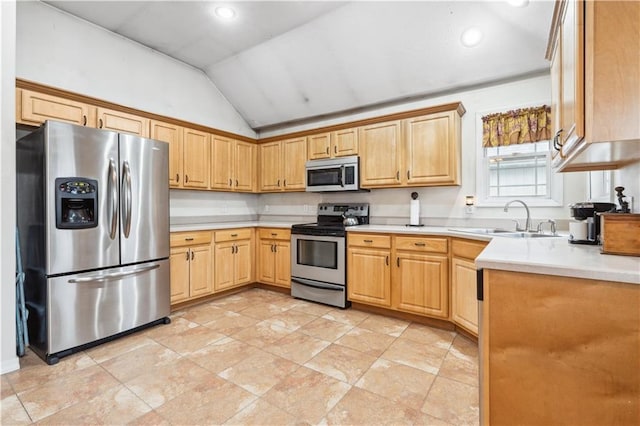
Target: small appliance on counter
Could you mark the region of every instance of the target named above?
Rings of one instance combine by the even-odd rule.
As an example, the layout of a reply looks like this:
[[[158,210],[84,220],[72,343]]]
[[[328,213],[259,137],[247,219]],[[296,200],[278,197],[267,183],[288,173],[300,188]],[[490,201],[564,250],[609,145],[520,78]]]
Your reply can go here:
[[[572,220],[569,224],[569,242],[575,244],[592,244],[594,245],[599,243],[600,227],[599,213],[609,212],[611,211],[615,212],[616,207],[614,203],[598,202],[582,202],[570,205],[570,213]]]

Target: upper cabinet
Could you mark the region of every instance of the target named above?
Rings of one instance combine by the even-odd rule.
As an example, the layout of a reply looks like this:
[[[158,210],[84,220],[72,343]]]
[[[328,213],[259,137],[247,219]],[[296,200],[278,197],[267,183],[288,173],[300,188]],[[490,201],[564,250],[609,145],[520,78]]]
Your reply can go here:
[[[304,191],[305,187],[305,165],[307,157],[307,137],[301,137],[262,144],[259,146],[260,156],[260,192],[291,191]]]
[[[212,135],[211,140],[211,188],[230,191],[251,192],[255,190],[256,174],[256,145],[252,143],[238,141],[233,139],[216,135]]]
[[[359,149],[361,157],[361,186],[368,187],[460,185],[460,177],[461,115],[463,111],[457,103],[455,109],[396,121],[375,124],[361,127]]]
[[[150,138],[162,141],[169,143],[169,181],[170,187],[180,188],[182,185],[184,177],[183,168],[183,145],[182,141],[183,133],[183,127],[154,120],[150,120]]]
[[[105,108],[97,107],[97,127],[101,129],[109,130],[137,135],[145,138],[149,137],[149,119],[131,114],[126,113]]]
[[[331,158],[358,154],[358,128],[350,128],[307,136],[308,152],[308,160]]]
[[[16,93],[16,122],[23,124],[38,126],[48,120],[55,120],[83,126],[95,127],[96,120],[94,107],[85,103],[75,101],[51,95],[36,92],[24,89],[18,89]]]
[[[640,37],[640,2],[586,2],[582,0],[560,0],[556,4],[547,55],[551,62],[552,88],[552,105],[559,106],[553,115],[556,134],[552,143],[559,154],[554,156],[553,165],[559,171],[571,171],[616,168],[628,163],[640,160],[640,103],[637,98],[640,91],[640,56],[637,41]]]

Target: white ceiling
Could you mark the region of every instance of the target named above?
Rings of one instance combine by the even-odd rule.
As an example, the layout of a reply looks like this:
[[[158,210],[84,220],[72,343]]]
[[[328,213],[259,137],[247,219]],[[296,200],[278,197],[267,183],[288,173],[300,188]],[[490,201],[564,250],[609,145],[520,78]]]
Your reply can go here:
[[[203,70],[252,127],[258,129],[299,120],[427,96],[431,94],[548,71],[548,64],[544,56],[554,1],[530,0],[528,7],[514,8],[504,1],[359,1],[354,2],[308,1],[238,1],[234,2],[178,1],[46,1],[54,6]],[[463,47],[460,42],[461,32],[472,25],[484,31],[483,41],[475,48]],[[238,16],[228,23],[213,16],[212,9],[223,4],[233,6]]]

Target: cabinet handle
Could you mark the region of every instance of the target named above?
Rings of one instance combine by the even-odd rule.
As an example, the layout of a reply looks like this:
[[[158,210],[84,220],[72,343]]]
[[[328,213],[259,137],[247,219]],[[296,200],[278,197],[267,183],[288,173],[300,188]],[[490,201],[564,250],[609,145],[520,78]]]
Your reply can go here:
[[[280,187],[280,179],[278,179],[277,182],[277,186]]]
[[[426,243],[422,242],[418,242],[414,243],[415,245],[416,246],[422,247],[426,246]]]
[[[185,241],[193,241],[194,238],[192,237],[187,237],[186,236]]]
[[[236,178],[236,187],[240,186],[239,185],[239,182]]]
[[[326,153],[328,156],[329,152],[329,147],[327,147],[326,149]]]
[[[397,267],[400,267],[400,260],[398,256],[396,260]]]
[[[83,115],[83,126],[86,126],[87,124],[87,116],[85,115]]]
[[[364,243],[373,243],[373,240],[367,239],[363,240]]]
[[[284,179],[283,184],[284,188],[285,187],[287,186],[286,179]]]
[[[229,179],[229,185],[231,188],[232,184],[232,179]]]
[[[389,256],[386,256],[386,260],[385,260],[387,267],[389,264]]]
[[[399,180],[400,180],[399,173],[399,171],[397,171],[396,175],[396,179]]]
[[[407,179],[410,179],[410,170],[407,170]]]
[[[273,248],[274,253],[277,253],[277,244],[275,244],[274,243]]]
[[[188,261],[190,257],[190,253],[189,249],[186,253],[186,260]]]
[[[176,174],[176,182],[179,182],[179,174]]]
[[[334,153],[337,154],[337,145],[334,145]]]
[[[232,237],[237,237],[238,235],[239,234],[234,234],[236,233],[229,235]]]
[[[563,131],[563,129],[560,129],[556,134],[553,139],[553,147],[558,151],[560,151],[563,145],[563,144],[559,142],[559,139],[560,135]]]
[[[279,234],[275,233],[271,233],[271,235],[275,237],[276,236]]]
[[[191,260],[194,260],[195,254],[195,252],[193,251],[191,251]]]
[[[188,183],[188,175],[185,175],[185,183]]]
[[[99,128],[102,129],[103,127],[103,121],[101,117],[99,120]]]

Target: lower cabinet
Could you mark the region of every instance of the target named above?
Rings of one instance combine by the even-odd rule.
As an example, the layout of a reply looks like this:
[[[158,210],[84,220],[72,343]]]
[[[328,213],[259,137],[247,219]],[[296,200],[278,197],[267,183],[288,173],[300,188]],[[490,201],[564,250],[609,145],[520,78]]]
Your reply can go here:
[[[264,283],[283,287],[290,288],[291,276],[291,249],[290,244],[291,233],[289,229],[275,228],[259,228],[258,233],[257,266],[257,281]]]
[[[452,258],[451,279],[452,301],[452,314],[451,318],[456,325],[477,336],[478,332],[478,306],[477,295],[475,259],[486,246],[487,242],[452,239]]]
[[[375,234],[347,233],[347,240],[348,247],[347,254],[347,292],[349,300],[378,306],[391,307],[391,274],[390,270],[391,248],[391,237],[387,235]]]
[[[215,232],[215,267],[214,290],[220,291],[251,283],[255,280],[254,265],[254,228],[243,228],[224,230]]]
[[[171,303],[173,304],[213,293],[212,263],[211,231],[199,231],[197,232],[188,232],[172,233],[170,238],[171,244],[170,252],[171,284]]]

